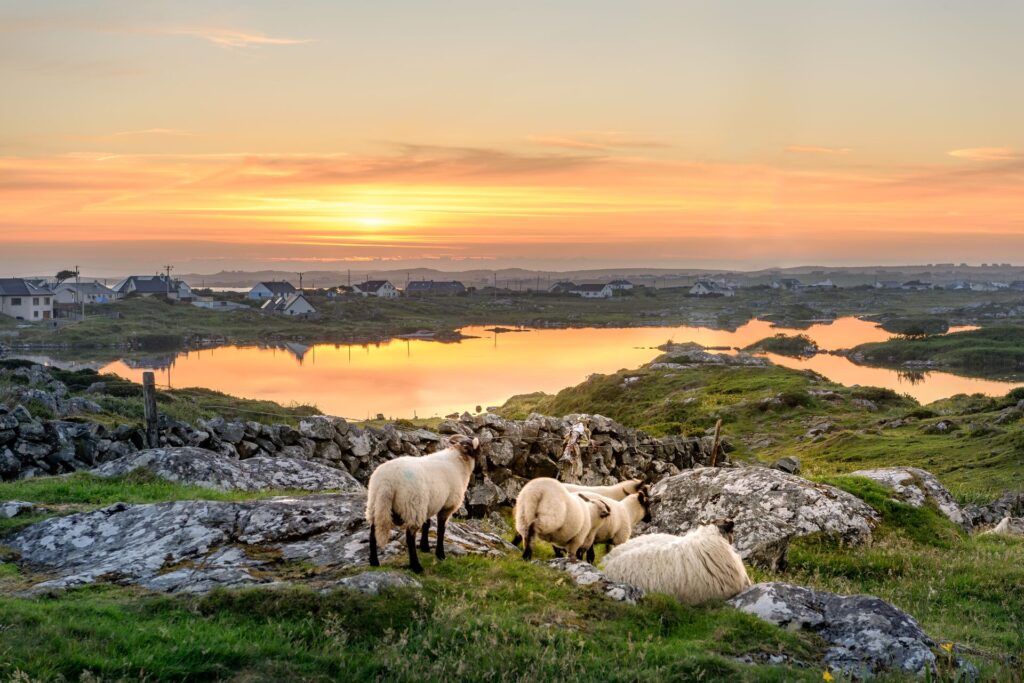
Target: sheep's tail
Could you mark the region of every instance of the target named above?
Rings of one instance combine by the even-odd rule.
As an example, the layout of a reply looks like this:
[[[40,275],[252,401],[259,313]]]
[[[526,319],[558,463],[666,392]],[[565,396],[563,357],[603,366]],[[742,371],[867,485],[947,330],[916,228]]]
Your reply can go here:
[[[366,520],[374,530],[378,546],[382,547],[388,543],[392,529],[397,525],[401,525],[403,521],[394,514],[393,507],[395,492],[388,482],[384,482],[371,482],[368,494],[366,513]],[[373,487],[374,483],[380,484]]]
[[[524,539],[528,538],[528,532],[536,519],[537,510],[540,504],[543,493],[530,491],[531,495],[521,496],[517,499],[514,512],[515,514],[515,524],[517,535]]]

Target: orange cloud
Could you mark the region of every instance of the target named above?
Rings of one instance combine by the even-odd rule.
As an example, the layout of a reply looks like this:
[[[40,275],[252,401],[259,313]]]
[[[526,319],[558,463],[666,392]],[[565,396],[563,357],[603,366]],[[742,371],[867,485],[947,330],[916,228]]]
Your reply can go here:
[[[828,155],[844,155],[851,152],[852,148],[843,147],[841,148],[806,145],[789,145],[784,150],[791,153]]]
[[[543,146],[585,150],[606,151],[631,148],[640,149],[665,148],[670,146],[660,141],[641,138],[622,132],[607,131],[603,132],[586,132],[569,136],[531,135],[526,137],[529,142]]]
[[[1013,160],[1024,158],[1024,153],[1017,152],[1009,148],[999,147],[982,147],[980,148],[968,148],[949,151],[948,155],[954,157],[977,161],[1002,161]]]
[[[202,39],[221,47],[236,48],[246,48],[254,46],[278,46],[297,45],[315,42],[311,39],[302,39],[275,37],[256,32],[246,32],[237,30],[211,27],[168,27],[162,28],[143,29],[146,32],[174,35],[185,35]]]

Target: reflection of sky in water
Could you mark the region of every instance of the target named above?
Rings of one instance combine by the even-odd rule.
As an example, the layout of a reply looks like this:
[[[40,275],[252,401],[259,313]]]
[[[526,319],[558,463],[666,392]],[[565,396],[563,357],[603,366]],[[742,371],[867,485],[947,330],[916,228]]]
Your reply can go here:
[[[653,348],[671,339],[677,343],[692,341],[709,346],[742,347],[781,331],[794,335],[797,331],[777,329],[762,321],[752,321],[734,332],[684,327],[537,330],[496,335],[479,327],[464,328],[464,333],[481,337],[450,345],[420,340],[396,340],[375,346],[291,345],[287,348],[231,347],[189,352],[178,357],[171,368],[156,371],[158,383],[178,387],[201,386],[244,397],[274,400],[281,403],[313,403],[326,413],[361,419],[381,413],[389,417],[425,417],[504,403],[511,395],[541,391],[552,393],[583,381],[588,375],[638,367],[661,353]],[[819,355],[806,361],[773,355],[772,360],[784,366],[816,371],[837,382],[888,387],[927,402],[958,393],[1005,394],[1014,384],[932,373],[923,381],[912,384],[894,371],[856,366],[841,356]],[[863,342],[884,340],[890,335],[871,323],[845,317],[829,325],[816,325],[803,332],[825,349],[848,348]],[[142,370],[117,361],[103,369],[141,382]]]

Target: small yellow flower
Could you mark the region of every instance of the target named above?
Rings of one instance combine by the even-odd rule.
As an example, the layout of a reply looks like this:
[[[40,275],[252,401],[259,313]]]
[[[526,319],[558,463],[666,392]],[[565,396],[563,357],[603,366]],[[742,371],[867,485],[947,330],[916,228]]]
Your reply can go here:
[[[831,683],[834,679],[832,675],[829,671],[826,670],[822,672],[822,679],[827,683]]]
[[[954,646],[952,642],[946,642],[948,643],[943,643],[940,645],[941,649],[942,649],[948,653],[952,652]]]

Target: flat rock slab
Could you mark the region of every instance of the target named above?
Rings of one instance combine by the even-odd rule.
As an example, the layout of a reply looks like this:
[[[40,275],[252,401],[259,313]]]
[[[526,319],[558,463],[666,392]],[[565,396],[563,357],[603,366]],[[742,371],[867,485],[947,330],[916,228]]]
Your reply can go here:
[[[568,573],[578,586],[593,586],[610,598],[617,601],[634,604],[643,597],[645,593],[643,589],[629,584],[611,580],[602,572],[593,565],[585,562],[571,560],[567,558],[560,558],[547,561],[537,561],[536,564],[549,567]]]
[[[29,502],[13,500],[7,501],[0,501],[0,519],[9,519],[23,515],[30,514],[38,510],[36,505]]]
[[[383,571],[367,571],[356,575],[340,579],[332,586],[321,589],[321,593],[339,588],[343,588],[370,595],[377,595],[386,590],[393,589],[410,588],[417,589],[422,588],[422,583],[407,575],[395,572]]]
[[[793,585],[773,582],[757,584],[727,602],[734,607],[771,623],[787,628],[811,631],[823,638],[830,646],[825,655],[825,663],[833,670],[853,677],[866,678],[887,670],[893,670],[922,675],[934,670],[936,658],[932,649],[935,645],[912,617],[879,598],[864,595],[844,596]]]
[[[972,525],[950,492],[938,480],[933,474],[922,469],[910,467],[892,467],[853,471],[850,476],[861,476],[872,480],[892,490],[894,499],[918,508],[930,501],[951,521],[969,531]]]
[[[356,566],[368,562],[368,529],[364,519],[366,497],[362,492],[277,498],[249,501],[184,501],[139,505],[116,504],[99,510],[50,519],[28,527],[6,541],[20,555],[18,563],[52,577],[33,590],[59,589],[104,581],[137,585],[168,592],[202,592],[220,586],[226,587],[277,581],[273,570],[283,560],[305,561],[322,566]],[[500,555],[515,548],[496,535],[482,531],[475,524],[452,522],[446,535],[446,551],[453,555],[475,554]],[[380,551],[384,558],[405,554],[404,542],[391,542]]]
[[[347,471],[300,459],[284,457],[255,457],[243,460],[236,460],[205,449],[193,447],[172,447],[143,450],[104,464],[92,471],[96,476],[109,477],[121,476],[140,469],[144,469],[161,478],[178,483],[226,491],[236,490],[241,491],[285,490],[359,492],[365,488]]]
[[[759,467],[698,468],[661,480],[652,489],[651,521],[645,531],[681,535],[695,527],[718,518],[732,519],[735,523],[735,546],[741,557],[754,564],[774,570],[784,567],[791,538],[821,533],[838,538],[846,543],[858,544],[868,541],[879,516],[873,509],[857,497],[831,486],[817,483],[777,470]]]

